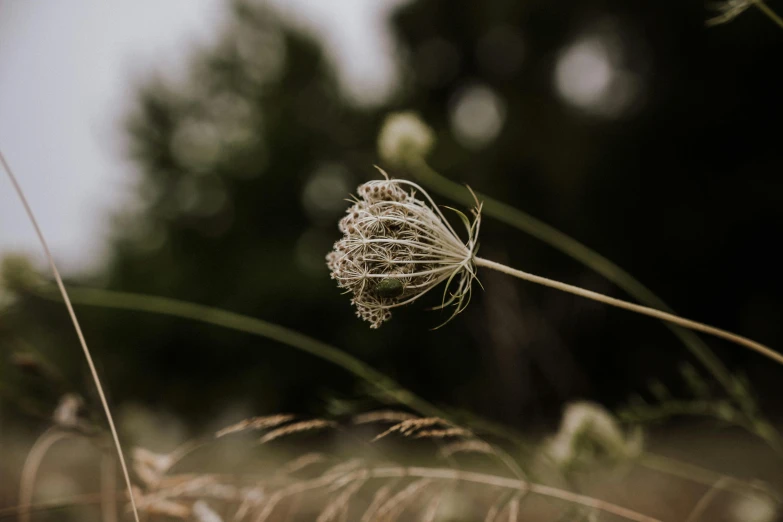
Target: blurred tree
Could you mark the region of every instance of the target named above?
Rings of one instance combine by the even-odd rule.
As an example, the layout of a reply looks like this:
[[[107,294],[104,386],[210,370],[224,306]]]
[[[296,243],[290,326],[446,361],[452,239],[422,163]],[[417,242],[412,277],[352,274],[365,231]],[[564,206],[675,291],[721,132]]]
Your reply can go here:
[[[194,53],[189,81],[181,85],[160,77],[146,81],[129,121],[130,151],[139,168],[137,208],[118,212],[110,259],[101,282],[109,288],[185,299],[277,322],[346,349],[432,401],[474,410],[521,427],[555,415],[562,400],[585,394],[612,405],[644,387],[649,376],[674,381],[677,363],[689,358],[675,338],[652,321],[486,273],[485,287],[462,317],[434,333],[442,318],[417,304],[402,310],[378,332],[367,329],[329,278],[323,258],[339,235],[335,224],[346,207],[343,199],[363,180],[375,177],[375,135],[388,110],[416,109],[437,131],[439,142],[431,162],[443,173],[531,212],[617,261],[685,315],[755,337],[772,346],[783,346],[780,255],[775,248],[783,214],[780,147],[774,130],[782,117],[781,82],[772,70],[783,50],[782,33],[760,15],[749,13],[727,26],[705,29],[702,4],[673,1],[631,5],[620,0],[543,2],[420,0],[397,12],[394,21],[405,65],[402,91],[385,107],[357,108],[341,95],[335,77],[314,41],[287,27],[267,8],[247,0],[233,3],[234,15],[215,46]],[[114,396],[172,410],[199,423],[238,403],[256,412],[322,410],[328,396],[360,397],[354,378],[326,363],[273,342],[164,317],[82,308],[86,329]],[[482,251],[515,266],[608,293],[620,293],[573,261],[496,222],[483,225]],[[762,391],[774,386],[775,368],[750,353],[719,345],[721,356],[749,372]],[[18,324],[16,336],[45,323],[49,332],[67,331],[57,305],[35,302],[35,320]],[[56,334],[60,355],[70,335]],[[69,371],[82,365],[74,354]]]
[[[139,107],[130,118],[131,151],[141,168],[139,210],[119,215],[114,250],[107,272],[109,287],[178,298],[219,307],[276,322],[333,343],[391,373],[410,386],[438,399],[448,399],[452,390],[470,378],[471,342],[456,331],[435,337],[429,330],[439,318],[411,311],[393,328],[373,333],[354,317],[349,303],[329,277],[324,258],[339,235],[335,224],[346,208],[345,200],[359,182],[375,176],[375,136],[385,111],[354,108],[341,96],[334,76],[314,42],[282,25],[269,9],[237,1],[233,20],[216,47],[195,55],[189,84],[177,87],[157,78],[142,89]],[[114,389],[135,399],[196,415],[213,416],[235,401],[257,411],[321,410],[332,393],[362,396],[353,377],[323,362],[269,341],[166,318],[134,317],[114,312],[95,312],[94,325],[102,331],[102,342],[112,343],[115,363],[122,361],[127,376],[144,375],[149,385],[140,386],[130,377],[125,387],[115,380]],[[437,343],[427,339],[441,339],[443,350],[424,349]]]

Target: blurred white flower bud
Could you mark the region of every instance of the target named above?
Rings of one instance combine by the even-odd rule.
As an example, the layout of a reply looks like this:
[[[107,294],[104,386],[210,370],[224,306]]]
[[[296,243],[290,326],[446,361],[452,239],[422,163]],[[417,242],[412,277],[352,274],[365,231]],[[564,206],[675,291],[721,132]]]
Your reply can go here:
[[[202,500],[198,500],[193,504],[192,513],[198,522],[223,522],[223,520],[218,513]]]
[[[773,522],[776,518],[778,505],[770,496],[761,494],[751,494],[753,495],[740,497],[732,506],[730,510],[732,516],[731,520],[735,520],[738,522]]]
[[[420,119],[418,115],[411,111],[391,113],[385,120],[378,137],[378,152],[381,159],[391,164],[401,164],[407,157],[414,156],[424,157],[429,154],[435,143],[435,135],[432,129]]]
[[[564,411],[559,431],[545,443],[544,451],[558,466],[568,467],[580,461],[588,460],[595,456],[589,453],[599,449],[603,456],[613,459],[629,459],[638,456],[642,450],[642,431],[635,431],[626,437],[619,424],[609,411],[597,404],[585,401],[570,403]]]
[[[84,406],[83,400],[76,394],[68,393],[61,398],[53,414],[53,420],[55,424],[63,428],[75,428],[79,425],[80,413]]]

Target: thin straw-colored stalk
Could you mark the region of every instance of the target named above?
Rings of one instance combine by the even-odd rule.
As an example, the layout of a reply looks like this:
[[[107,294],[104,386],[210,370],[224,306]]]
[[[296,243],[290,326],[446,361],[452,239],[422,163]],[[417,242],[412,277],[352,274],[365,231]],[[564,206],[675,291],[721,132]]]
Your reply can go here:
[[[766,346],[745,337],[695,321],[682,318],[676,315],[611,297],[575,286],[529,273],[483,258],[475,257],[474,261],[476,265],[492,269],[531,282],[597,301],[612,306],[673,323],[680,326],[705,333],[728,340],[757,352],[783,365],[783,356]]]
[[[216,308],[169,298],[97,289],[79,288],[71,288],[71,298],[76,304],[137,311],[179,317],[264,337],[295,348],[335,364],[368,383],[372,383],[384,395],[426,416],[447,416],[441,410],[406,390],[390,378],[361,361],[337,348],[298,332],[273,323]],[[56,297],[50,292],[40,294],[48,298]]]
[[[558,488],[517,479],[502,477],[474,472],[459,471],[451,469],[440,469],[416,467],[398,468],[375,469],[370,473],[374,477],[416,477],[437,479],[456,480],[464,482],[504,488],[532,493],[592,508],[638,522],[660,522],[660,520],[603,500],[575,493]]]
[[[210,324],[268,338],[335,364],[377,389],[387,397],[409,407],[421,415],[449,419],[455,416],[430,404],[368,365],[332,346],[281,326],[254,318],[192,303],[167,298],[99,289],[77,288],[70,290],[71,299],[75,304],[166,315]],[[695,465],[656,455],[645,453],[640,460],[640,464],[651,469],[709,486],[722,475]],[[521,435],[504,426],[470,414],[469,425],[473,428],[497,435],[515,443],[524,448],[528,447]],[[737,479],[737,483],[743,484],[746,488],[769,492],[766,488],[747,483]],[[44,291],[40,296],[52,299],[57,297],[54,292]],[[463,412],[460,416],[469,416]]]
[[[637,522],[661,522],[660,520],[606,501],[554,487],[519,479],[504,477],[483,473],[458,470],[447,468],[411,467],[391,466],[357,470],[349,473],[326,474],[313,480],[295,484],[274,494],[274,501],[278,503],[284,498],[331,486],[337,482],[344,486],[350,482],[358,480],[400,478],[414,478],[463,482],[467,484],[481,485],[525,493],[530,493],[598,510]],[[274,508],[274,504],[271,500],[264,514],[268,516]],[[264,519],[263,515],[257,518]]]
[[[44,458],[50,449],[56,442],[73,436],[71,433],[65,432],[56,427],[54,427],[43,433],[36,441],[31,449],[28,453],[25,459],[20,480],[18,522],[29,522],[31,513],[27,508],[32,503],[36,478],[38,470]]]
[[[603,500],[554,487],[527,481],[523,479],[517,479],[476,472],[462,471],[448,468],[408,467],[392,466],[366,469],[344,474],[328,474],[310,481],[301,482],[293,485],[289,488],[278,492],[278,499],[293,495],[324,488],[339,481],[344,485],[355,481],[373,479],[391,479],[418,478],[442,481],[454,481],[534,494],[598,510],[636,522],[662,522],[655,518]],[[100,494],[87,494],[23,507],[28,510],[37,512],[80,505],[96,504],[100,502]],[[0,518],[18,513],[22,505],[9,508],[0,508]]]
[[[772,21],[782,29],[783,29],[783,18],[775,12],[762,0],[755,0],[754,5],[760,10]]]
[[[371,366],[335,347],[285,327],[255,318],[220,309],[169,298],[99,289],[81,288],[71,288],[70,296],[74,304],[144,312],[183,318],[264,337],[304,352],[337,365],[374,388],[388,399],[408,407],[426,417],[440,417],[448,419],[455,417],[429,403]],[[502,425],[483,419],[471,417],[471,424],[473,428],[503,437],[522,447],[528,446],[520,436]],[[57,294],[50,290],[43,289],[40,294],[44,298],[57,300]]]
[[[664,301],[630,274],[608,259],[571,237],[527,213],[480,192],[475,192],[475,196],[483,203],[482,213],[520,230],[564,253],[593,270],[621,288],[641,303],[664,311],[673,312]],[[452,181],[435,171],[421,158],[413,157],[408,159],[408,166],[411,174],[434,192],[466,206],[474,205],[473,195],[462,185]],[[730,394],[734,388],[735,382],[728,370],[712,352],[696,335],[675,325],[669,325],[673,332],[683,343],[715,376]]]
[[[0,152],[0,161],[10,180],[21,202],[34,229],[48,261],[60,293],[68,311],[71,320],[82,348],[107,419],[121,466],[128,491],[132,509],[135,520],[139,522],[139,517],[132,491],[132,487],[127,467],[111,412],[89,349],[65,287],[47,243],[33,212],[17,179],[1,151]]]
[[[102,502],[103,493],[87,493],[31,504],[19,505],[0,508],[0,520],[18,515],[25,511],[32,513],[38,513],[57,510],[66,509],[78,506],[88,506],[97,505]],[[124,490],[115,492],[116,495],[120,497],[128,493]]]
[[[778,494],[767,485],[762,483],[749,482],[739,478],[727,475],[692,464],[649,452],[645,452],[635,461],[640,465],[650,470],[680,478],[709,487],[714,487],[740,495],[748,497],[755,493],[762,493],[770,496],[780,501]]]
[[[722,477],[706,491],[695,505],[691,512],[685,520],[685,522],[694,522],[698,521],[715,498],[721,491],[725,483],[729,481],[728,477]]]
[[[462,185],[450,180],[436,171],[421,157],[411,156],[406,161],[409,172],[433,192],[466,206],[472,206],[476,198],[483,202],[483,214],[522,231],[560,251],[601,275],[622,289],[641,304],[671,313],[675,313],[661,298],[622,268],[597,252],[564,233],[527,213],[480,192],[471,193]],[[699,337],[687,329],[665,321],[666,326],[679,338],[684,345],[716,379],[728,394],[734,398],[749,418],[758,417],[758,412],[749,410],[745,398],[751,394],[742,382],[735,378],[722,362]],[[780,435],[776,432],[765,432],[756,433],[776,449],[781,446]]]

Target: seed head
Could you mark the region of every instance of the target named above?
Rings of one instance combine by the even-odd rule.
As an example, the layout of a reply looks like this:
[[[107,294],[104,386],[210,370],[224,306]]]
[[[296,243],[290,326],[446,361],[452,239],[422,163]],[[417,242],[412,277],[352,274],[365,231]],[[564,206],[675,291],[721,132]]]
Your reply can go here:
[[[391,309],[414,301],[442,282],[447,282],[441,308],[454,305],[453,317],[467,306],[472,282],[475,277],[474,259],[479,231],[481,205],[477,202],[472,223],[461,211],[454,210],[461,218],[467,230],[468,238],[467,244],[462,241],[426,192],[417,185],[408,181],[391,179],[382,171],[386,179],[371,181],[359,186],[345,217],[338,224],[344,235],[326,257],[332,278],[337,280],[339,287],[352,294],[357,316],[371,323],[371,328],[377,328],[391,317]],[[416,198],[417,191],[423,199]]]

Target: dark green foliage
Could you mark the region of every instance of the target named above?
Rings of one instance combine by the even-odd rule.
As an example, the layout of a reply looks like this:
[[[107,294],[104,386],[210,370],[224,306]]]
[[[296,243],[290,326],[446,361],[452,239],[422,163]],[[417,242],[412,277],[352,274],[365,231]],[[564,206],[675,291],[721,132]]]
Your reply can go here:
[[[368,329],[330,278],[323,258],[339,235],[336,225],[351,189],[376,175],[375,136],[387,111],[400,108],[418,110],[439,136],[432,163],[444,174],[538,216],[618,262],[683,314],[780,346],[783,285],[777,248],[783,210],[779,133],[773,132],[783,120],[782,84],[772,72],[783,51],[779,29],[750,13],[727,26],[706,30],[701,2],[541,2],[418,0],[396,14],[392,23],[403,54],[403,90],[385,107],[357,108],[341,97],[335,77],[316,43],[280,23],[268,10],[235,1],[233,18],[213,47],[193,53],[191,76],[184,85],[150,77],[128,117],[128,151],[138,168],[136,210],[115,212],[110,258],[99,282],[109,288],[188,300],[277,322],[345,349],[430,400],[476,411],[520,427],[529,427],[544,416],[555,417],[562,400],[584,395],[614,405],[654,376],[669,386],[685,349],[656,322],[499,276],[479,274],[488,291],[478,291],[466,312],[438,331],[430,331],[448,316],[421,312],[426,303],[402,308],[377,332]],[[333,396],[361,395],[352,379],[337,369],[275,343],[163,317],[81,308],[86,332],[115,401],[138,400],[202,422],[234,404],[256,412],[321,411]],[[552,73],[558,52],[577,37],[610,20],[609,30],[627,44],[628,68],[640,74],[644,95],[638,107],[613,119],[587,115],[567,107],[552,89]],[[622,297],[617,291],[564,256],[489,219],[482,225],[481,254],[526,270]],[[473,151],[454,138],[448,117],[456,92],[477,82],[494,90],[504,100],[505,122],[498,139]],[[74,340],[60,306],[31,299],[16,306],[15,334],[51,353],[68,376],[79,375],[83,363],[62,346]],[[749,352],[713,343],[730,367],[743,366],[761,391],[778,384],[779,371]],[[487,36],[500,29],[525,45],[493,48]],[[346,192],[322,190],[316,180],[326,179]]]

